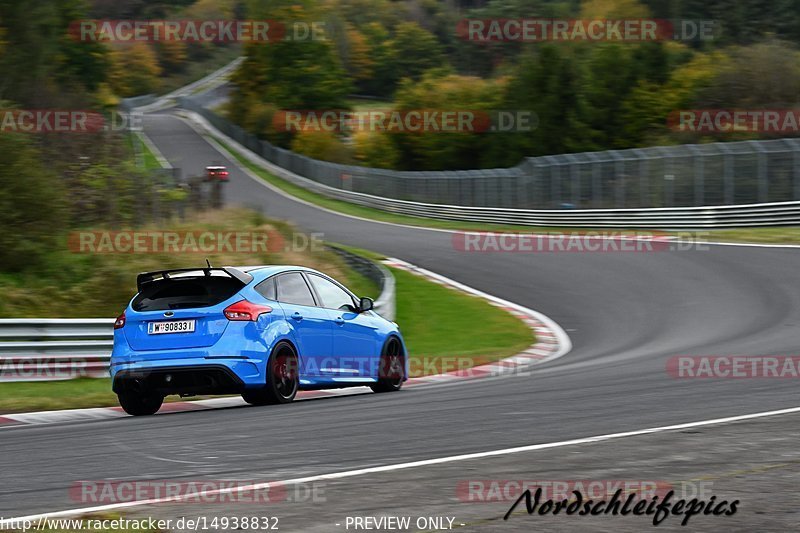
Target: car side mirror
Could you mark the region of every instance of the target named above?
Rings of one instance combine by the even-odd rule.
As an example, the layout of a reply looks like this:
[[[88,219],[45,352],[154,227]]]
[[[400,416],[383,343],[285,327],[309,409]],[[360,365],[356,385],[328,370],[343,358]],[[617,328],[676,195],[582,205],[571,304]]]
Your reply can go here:
[[[374,306],[374,303],[372,299],[367,297],[362,297],[360,300],[358,312],[360,313],[372,310]]]

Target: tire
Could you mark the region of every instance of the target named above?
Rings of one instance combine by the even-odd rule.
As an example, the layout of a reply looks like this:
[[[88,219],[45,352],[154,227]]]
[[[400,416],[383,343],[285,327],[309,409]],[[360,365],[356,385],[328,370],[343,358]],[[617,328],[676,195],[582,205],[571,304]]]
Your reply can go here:
[[[159,410],[162,405],[164,397],[159,394],[150,392],[143,392],[125,391],[118,393],[118,398],[120,405],[125,412],[134,416],[146,416],[155,414]]]
[[[248,390],[242,393],[243,400],[252,405],[266,405],[283,404],[292,402],[296,395],[299,387],[298,360],[293,348],[288,343],[282,342],[275,347],[267,363],[266,384],[263,388]]]
[[[379,369],[379,377],[377,383],[369,387],[375,392],[379,393],[399,391],[401,389],[405,376],[405,366],[404,353],[401,342],[396,337],[392,337],[386,343],[382,351]]]

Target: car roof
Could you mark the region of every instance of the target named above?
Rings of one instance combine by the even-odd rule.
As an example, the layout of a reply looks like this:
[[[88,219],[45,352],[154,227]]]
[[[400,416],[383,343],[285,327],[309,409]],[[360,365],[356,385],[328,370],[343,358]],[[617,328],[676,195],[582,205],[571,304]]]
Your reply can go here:
[[[232,267],[251,275],[256,279],[261,280],[279,273],[288,271],[299,270],[324,274],[314,269],[308,267],[293,265],[260,265],[254,266],[244,266]]]

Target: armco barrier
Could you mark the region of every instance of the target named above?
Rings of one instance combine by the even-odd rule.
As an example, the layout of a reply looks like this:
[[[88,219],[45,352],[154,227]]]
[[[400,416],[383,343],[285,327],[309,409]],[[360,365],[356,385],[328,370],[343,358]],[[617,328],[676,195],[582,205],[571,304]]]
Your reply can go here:
[[[525,226],[577,228],[639,228],[671,230],[690,229],[716,229],[738,227],[800,225],[800,201],[718,206],[628,209],[540,209],[522,209],[498,207],[479,207],[417,202],[358,192],[316,181],[283,167],[279,162],[270,161],[259,155],[259,147],[251,141],[246,146],[239,142],[244,132],[206,109],[194,107],[188,116],[216,136],[227,136],[229,145],[250,161],[292,183],[325,196],[393,213],[430,218],[477,223],[488,223]],[[232,130],[235,135],[230,136],[225,132]],[[361,168],[363,173],[371,169]],[[303,157],[289,152],[294,157]]]
[[[783,139],[653,147],[649,148],[531,157],[514,167],[473,170],[434,171],[402,171],[346,165],[313,159],[270,144],[204,107],[200,98],[177,98],[179,106],[201,115],[219,131],[273,164],[322,185],[345,191],[412,203],[462,207],[528,210],[545,214],[552,211],[581,210],[645,210],[653,208],[680,209],[690,207],[765,204],[800,201],[800,139]]]
[[[61,380],[82,377],[107,377],[109,360],[113,345],[113,319],[37,319],[0,319],[0,382]],[[345,256],[346,262],[360,272],[374,280],[381,286],[381,294],[375,302],[375,311],[390,320],[394,320],[395,298],[395,282],[391,273],[384,267],[343,250],[335,250]]]

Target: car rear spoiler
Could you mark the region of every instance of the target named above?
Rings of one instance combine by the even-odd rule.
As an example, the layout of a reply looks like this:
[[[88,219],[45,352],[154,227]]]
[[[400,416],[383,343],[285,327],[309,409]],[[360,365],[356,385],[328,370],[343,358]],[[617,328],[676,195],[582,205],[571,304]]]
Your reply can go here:
[[[146,285],[157,280],[168,280],[172,275],[187,272],[203,272],[204,276],[211,276],[212,271],[222,272],[239,281],[244,285],[248,284],[254,279],[252,275],[232,267],[228,267],[212,268],[206,267],[204,268],[195,268],[175,269],[140,273],[137,277],[137,288],[140,293]]]

